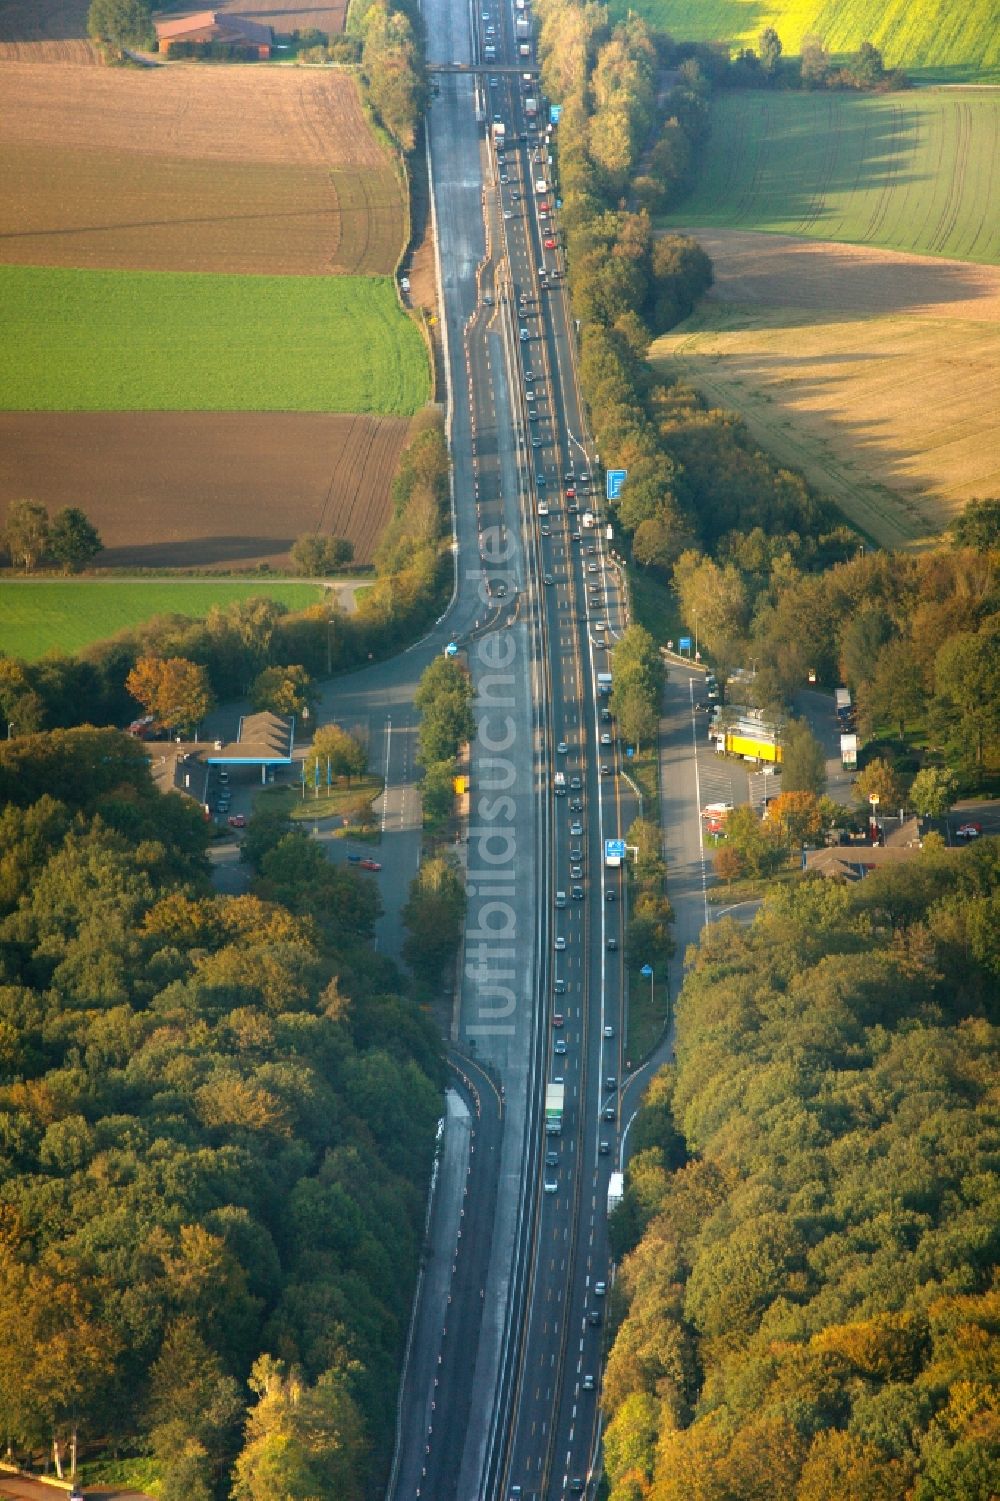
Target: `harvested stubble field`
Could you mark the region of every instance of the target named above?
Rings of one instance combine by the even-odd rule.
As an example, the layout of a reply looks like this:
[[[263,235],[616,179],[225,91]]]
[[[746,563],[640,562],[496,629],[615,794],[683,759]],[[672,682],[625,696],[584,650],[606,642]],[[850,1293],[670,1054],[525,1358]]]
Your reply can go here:
[[[213,605],[224,606],[246,598],[266,596],[286,605],[292,611],[302,610],[322,599],[324,591],[315,585],[256,580],[243,582],[186,581],[180,582],[89,580],[72,581],[36,580],[8,584],[0,596],[0,653],[31,661],[53,651],[68,655],[159,615],[175,614],[203,620]]]
[[[712,130],[697,188],[669,219],[702,225],[793,234],[992,264],[1000,263],[1000,93],[992,91],[934,90],[884,96],[743,92],[720,96],[712,105]]]
[[[691,228],[713,258],[717,283],[699,313],[655,344],[653,354],[671,375],[680,375],[718,405],[738,411],[756,439],[780,460],[800,469],[862,529],[886,546],[913,545],[945,528],[967,498],[1000,492],[1000,271],[992,268],[776,236]]]
[[[27,495],[43,500],[52,512],[64,505],[80,505],[97,526],[106,547],[99,565],[123,568],[285,567],[291,543],[305,533],[346,536],[354,543],[357,563],[370,563],[374,545],[390,514],[390,483],[411,425],[403,418],[297,413],[40,413],[0,412],[0,526],[11,501]]]
[[[621,17],[633,8],[679,41],[718,41],[737,47],[756,47],[760,31],[769,25],[777,29],[787,55],[798,55],[804,38],[815,34],[833,54],[846,55],[857,50],[863,41],[870,41],[883,51],[887,66],[901,66],[921,80],[962,81],[1000,79],[1000,39],[995,0],[880,0],[874,5],[868,0],[638,0],[613,0],[612,13]]]
[[[16,62],[3,66],[4,109],[0,115],[0,199],[4,204],[0,264],[286,275],[391,274],[405,235],[404,191],[391,162],[367,128],[354,78],[340,71],[174,68],[145,71],[63,68],[55,90],[50,67]]]
[[[0,0],[0,60],[8,59],[50,63],[96,64],[99,56],[87,39],[87,17],[90,0]],[[334,35],[343,31],[347,0],[338,0],[332,4],[284,6],[271,0],[220,0],[214,8],[219,11],[251,16],[272,27],[277,35],[315,29]]]

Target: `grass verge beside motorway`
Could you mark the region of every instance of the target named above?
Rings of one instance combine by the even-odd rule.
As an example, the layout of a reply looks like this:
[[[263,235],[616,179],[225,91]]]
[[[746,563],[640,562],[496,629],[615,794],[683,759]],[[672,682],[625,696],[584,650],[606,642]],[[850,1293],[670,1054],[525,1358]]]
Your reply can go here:
[[[94,582],[86,581],[5,582],[0,594],[0,653],[27,661],[35,661],[51,651],[70,656],[91,644],[160,615],[177,614],[196,619],[203,618],[213,605],[223,606],[252,597],[267,596],[298,612],[321,600],[325,591],[315,585],[249,580],[245,582]]]
[[[0,407],[10,410],[175,411],[304,411],[413,414],[430,395],[427,352],[418,328],[400,309],[391,279],[384,277],[307,277],[203,275],[188,273],[90,271],[45,267],[4,266],[0,268],[0,305],[4,306],[5,337],[0,348]]]
[[[334,832],[336,837],[356,839],[366,843],[378,843],[380,838],[378,826],[364,828],[349,820],[363,807],[368,808],[382,793],[385,784],[380,776],[366,775],[353,779],[350,785],[340,780],[333,786],[316,788],[307,784],[303,795],[301,787],[262,789],[256,800],[256,808],[271,813],[281,808],[293,822],[305,824],[337,818],[343,826]]]

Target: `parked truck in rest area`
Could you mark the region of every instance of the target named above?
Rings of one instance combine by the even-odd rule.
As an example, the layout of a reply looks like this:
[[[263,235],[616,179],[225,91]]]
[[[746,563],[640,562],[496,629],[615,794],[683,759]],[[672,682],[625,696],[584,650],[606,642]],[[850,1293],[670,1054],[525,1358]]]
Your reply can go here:
[[[557,771],[554,775],[554,791],[556,796],[565,795],[566,791],[566,780],[565,773],[561,771]]]
[[[846,769],[857,769],[857,733],[851,733],[842,733],[840,737],[840,747],[842,767]]]
[[[518,47],[518,51],[519,55],[522,59],[526,59],[530,58],[531,52],[530,44],[526,42],[521,42]]]
[[[551,1135],[561,1134],[565,1087],[563,1081],[558,1080],[548,1083],[546,1091],[545,1116],[545,1128],[546,1134]]]
[[[782,764],[781,725],[769,723],[759,716],[759,710],[725,711],[711,722],[708,732],[709,740],[714,742],[717,753],[735,755],[751,761]]]
[[[609,672],[597,672],[596,679],[598,696],[606,697],[611,694],[612,684],[612,674]]]
[[[624,1191],[624,1180],[622,1171],[613,1171],[609,1177],[608,1198],[608,1214],[610,1215],[621,1202]]]
[[[535,98],[530,96],[525,98],[524,109],[526,117],[531,118],[537,116],[538,110],[538,104]]]
[[[506,130],[506,125],[502,122],[494,122],[492,128],[493,138],[496,144],[500,145],[505,142]]]
[[[527,40],[530,36],[530,21],[525,15],[518,15],[515,24],[515,33],[518,40]]]

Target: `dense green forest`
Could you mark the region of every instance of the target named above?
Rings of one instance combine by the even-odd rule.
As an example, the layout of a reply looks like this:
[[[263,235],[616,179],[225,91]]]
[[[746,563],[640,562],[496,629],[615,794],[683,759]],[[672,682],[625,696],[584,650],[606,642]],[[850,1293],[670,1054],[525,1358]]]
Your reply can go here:
[[[726,920],[706,930],[678,1002],[676,1064],[659,1075],[638,1120],[625,1200],[611,1224],[621,1262],[612,1304],[616,1330],[605,1377],[606,1459],[613,1501],[772,1501],[988,1501],[1000,1491],[1000,1132],[996,1094],[1000,1054],[1000,843],[986,840],[962,853],[942,849],[849,887],[814,878],[773,893],[749,930]]]
[[[143,747],[116,731],[84,728],[0,742],[0,1430],[21,1457],[69,1445],[148,1455],[162,1501],[325,1495],[361,1499],[384,1471],[401,1353],[422,1238],[424,1204],[443,1080],[436,1031],[398,991],[398,976],[370,945],[378,898],[372,883],[326,861],[318,847],[275,815],[253,822],[245,848],[254,868],[252,893],[235,899],[210,893],[206,827],[193,803],[154,791]]]

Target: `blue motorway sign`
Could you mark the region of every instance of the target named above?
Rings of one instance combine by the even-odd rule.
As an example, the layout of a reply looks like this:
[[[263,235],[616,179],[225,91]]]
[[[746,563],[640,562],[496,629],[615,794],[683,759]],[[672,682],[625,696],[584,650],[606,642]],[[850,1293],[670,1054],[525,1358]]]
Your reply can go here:
[[[550,123],[555,126],[559,124],[562,111],[562,106],[558,104],[551,104],[549,108],[549,113]]]
[[[692,648],[692,641],[690,637],[681,636],[679,639],[678,646],[680,652],[690,652]]]
[[[651,978],[654,972],[651,966],[648,963],[643,965],[640,971],[641,976],[645,978]]]
[[[627,477],[628,470],[622,469],[609,469],[606,474],[606,496],[609,501],[618,500],[622,487]]]
[[[459,649],[457,643],[451,640],[445,648],[445,655],[452,657],[457,655]]]
[[[626,844],[624,839],[607,839],[605,842],[605,861],[616,860],[620,861],[624,860],[626,853]]]

